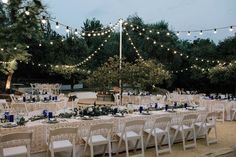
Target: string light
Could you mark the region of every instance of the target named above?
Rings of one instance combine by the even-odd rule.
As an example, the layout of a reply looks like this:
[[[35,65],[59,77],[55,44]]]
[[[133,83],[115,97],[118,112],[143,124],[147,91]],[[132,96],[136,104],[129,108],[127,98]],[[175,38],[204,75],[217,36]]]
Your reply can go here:
[[[29,8],[30,7],[26,7],[25,9],[25,13],[26,15],[30,15]]]
[[[79,30],[75,29],[75,34],[78,35],[78,31]]]
[[[199,34],[202,35],[203,33],[203,31],[201,29]]]
[[[176,33],[175,34],[178,36],[181,34],[179,33],[186,33],[189,37],[191,34],[192,33],[199,33],[200,36],[201,34],[202,36],[203,32],[207,32],[212,31],[213,33],[217,33],[217,30],[229,29],[229,31],[233,31],[233,28],[236,27],[236,25],[232,25],[230,26],[220,27],[216,28],[197,30],[189,30],[185,31],[187,30],[177,31],[171,31]],[[148,30],[147,30],[149,33],[156,32],[159,36],[160,32],[161,31],[156,31],[152,29]],[[166,30],[164,30],[163,29],[164,33],[165,31],[167,36],[171,35],[171,32],[169,31],[166,32]],[[138,28],[144,32],[146,30],[143,28],[139,28],[138,26]],[[137,29],[137,26],[134,26],[133,24],[129,24],[133,26],[133,27],[130,28],[135,28]]]
[[[2,0],[3,3],[6,4],[10,1],[8,0]]]
[[[217,32],[216,28],[215,30],[214,28],[214,34],[218,33]]]
[[[66,32],[69,33],[70,32],[69,27],[68,25],[66,28]]]
[[[93,52],[95,53],[93,53],[86,58],[81,62],[76,65],[77,67],[78,65],[78,67],[83,65],[93,58],[95,55],[96,54],[99,52],[100,52],[101,48],[104,47],[104,43],[108,42],[107,41],[111,36],[112,35],[108,35],[107,37],[108,38],[103,41],[103,43],[101,43],[101,45],[97,48],[98,49]]]
[[[44,25],[45,24],[47,23],[46,18],[47,17],[43,16],[41,21]]]
[[[56,29],[59,29],[60,28],[59,23],[60,22],[56,22],[56,27],[55,25]]]
[[[181,57],[188,59],[189,57],[189,56],[184,54],[184,53],[179,52],[173,49],[171,51],[174,55],[179,55]],[[156,41],[152,38],[146,35],[144,35],[144,39],[148,40],[152,40],[154,45],[156,45],[158,44],[154,42]],[[201,58],[193,57],[194,60],[200,62],[204,62],[206,59]],[[164,47],[168,50],[166,51],[170,51],[170,49],[170,48],[163,45],[164,44],[159,44],[161,45],[159,46],[163,48]],[[218,63],[218,64],[222,62],[218,61],[212,61],[212,63]],[[131,39],[132,38],[128,39],[131,40]],[[139,31],[138,29],[137,31]]]
[[[131,45],[135,51],[137,55],[139,58],[139,60],[140,58],[143,62],[144,60],[140,53],[139,54],[139,50],[135,47],[133,42],[128,32],[126,34],[129,40]]]

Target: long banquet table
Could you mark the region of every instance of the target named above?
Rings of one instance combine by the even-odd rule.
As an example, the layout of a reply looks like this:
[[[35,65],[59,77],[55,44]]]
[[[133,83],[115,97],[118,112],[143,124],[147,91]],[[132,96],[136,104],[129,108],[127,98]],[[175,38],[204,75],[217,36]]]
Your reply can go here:
[[[109,122],[114,124],[113,127],[113,143],[114,141],[115,143],[116,139],[115,133],[120,132],[122,129],[126,121],[135,120],[139,119],[142,120],[146,120],[145,128],[151,128],[155,119],[158,117],[162,116],[167,115],[172,117],[172,124],[179,124],[182,119],[183,115],[191,113],[197,113],[201,115],[205,115],[206,111],[201,109],[195,110],[195,111],[183,109],[176,109],[176,112],[173,113],[164,111],[151,111],[151,115],[141,115],[138,113],[128,114],[124,117],[102,116],[95,118],[92,120],[70,119],[58,119],[60,122],[56,124],[49,124],[44,121],[46,120],[40,120],[32,122],[28,122],[25,126],[20,126],[12,128],[1,128],[0,130],[0,134],[4,134],[22,131],[32,131],[33,133],[32,148],[31,152],[33,153],[42,152],[46,151],[47,145],[46,147],[46,142],[49,129],[55,128],[68,127],[75,127],[79,128],[78,131],[78,137],[77,144],[79,145],[83,144],[82,137],[86,137],[88,133],[90,126],[96,124]]]

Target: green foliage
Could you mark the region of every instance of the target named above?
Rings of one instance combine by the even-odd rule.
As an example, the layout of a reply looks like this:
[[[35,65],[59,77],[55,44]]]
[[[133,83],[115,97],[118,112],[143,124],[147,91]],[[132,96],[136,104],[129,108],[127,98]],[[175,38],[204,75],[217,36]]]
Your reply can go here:
[[[126,61],[123,58],[122,62],[122,69],[119,68],[120,62],[120,61],[117,55],[113,58],[109,58],[108,62],[104,64],[91,74],[85,82],[86,83],[93,87],[97,87],[97,90],[103,91],[107,91],[113,87],[115,86],[119,86],[119,80],[121,79],[123,84],[125,84],[132,87],[133,88],[142,89],[144,90],[154,85],[162,83],[165,80],[169,79],[170,77],[169,73],[165,70],[161,64],[157,64],[152,60],[146,61],[144,62],[140,60],[138,60],[134,63],[130,63]]]
[[[41,26],[39,21],[40,15],[43,12],[44,8],[40,1],[36,0],[29,1],[23,0],[10,0],[8,6],[0,2],[0,26],[1,24],[0,31],[0,47],[5,50],[0,52],[0,59],[10,63],[2,68],[1,69],[5,74],[12,73],[16,70],[17,66],[17,61],[21,61],[26,62],[29,60],[30,55],[26,47],[30,41],[33,37],[37,38],[41,37]],[[28,15],[25,14],[25,9],[26,5],[29,8],[30,14]]]

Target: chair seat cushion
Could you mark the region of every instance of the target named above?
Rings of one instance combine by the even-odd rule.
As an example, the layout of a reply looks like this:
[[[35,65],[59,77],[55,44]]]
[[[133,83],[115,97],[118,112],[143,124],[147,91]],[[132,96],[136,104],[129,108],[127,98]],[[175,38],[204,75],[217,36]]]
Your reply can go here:
[[[104,136],[100,135],[93,135],[92,138],[92,144],[95,145],[105,144],[109,142],[108,141]],[[83,140],[86,141],[87,141],[87,137],[83,137]],[[88,142],[90,145],[90,140]]]
[[[54,152],[67,150],[73,148],[73,144],[68,140],[62,140],[60,141],[54,141],[53,144],[53,148]]]
[[[26,155],[27,154],[27,150],[26,146],[16,146],[18,147],[14,147],[4,148],[3,151],[3,156],[6,157],[10,157],[18,155]]]
[[[154,128],[156,129],[153,129],[152,135],[154,136],[156,135],[154,134],[159,135],[166,133],[166,131],[159,128]],[[152,129],[145,129],[144,131],[149,134],[150,134],[151,130]]]
[[[129,140],[140,138],[140,135],[133,131],[127,131],[126,134],[127,139],[131,139]],[[125,140],[125,133],[122,138],[121,136],[121,133],[117,133],[117,137],[118,136],[124,140]]]
[[[174,125],[170,128],[172,128],[176,130],[182,131],[183,130],[189,130],[194,129],[186,125],[183,125],[183,127],[180,125]]]

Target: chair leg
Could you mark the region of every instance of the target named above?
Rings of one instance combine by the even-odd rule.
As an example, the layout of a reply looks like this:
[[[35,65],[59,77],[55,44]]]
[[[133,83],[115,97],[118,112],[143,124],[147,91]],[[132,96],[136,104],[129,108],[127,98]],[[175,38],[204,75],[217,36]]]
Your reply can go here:
[[[171,153],[172,149],[171,151],[171,146],[170,135],[168,131],[167,135],[168,141],[168,145],[170,153]]]
[[[120,138],[117,149],[117,153],[116,153],[118,156],[120,147],[121,146],[122,138],[120,136]]]
[[[51,150],[51,157],[54,157],[54,152],[55,151]]]
[[[84,152],[86,152],[87,146],[89,144],[86,143],[84,148]]]
[[[141,142],[140,140],[141,144],[142,149],[141,147],[142,151],[142,157],[146,156],[144,154],[144,144],[143,135],[141,135]]]
[[[49,149],[47,147],[46,156],[47,157],[48,157]]]
[[[209,140],[208,133],[209,135],[209,130],[210,129],[206,128],[204,134],[205,134],[206,142],[207,146],[209,146]]]
[[[175,130],[175,131],[172,141],[172,145],[173,145],[176,138],[178,134],[178,130]]]
[[[91,145],[90,148],[91,153],[91,157],[94,157],[93,145]]]
[[[109,153],[109,157],[112,157],[111,153],[112,151],[111,145],[111,141],[109,141],[108,146]]]
[[[184,130],[181,131],[183,144],[183,149],[186,150],[185,145],[185,135]]]
[[[129,140],[125,139],[126,152],[126,157],[129,157],[129,152],[128,145],[128,141]]]
[[[232,122],[235,118],[236,111],[235,110],[232,116],[231,120]]]
[[[215,135],[216,143],[218,138],[217,136],[216,125],[214,128],[215,131]]]
[[[222,114],[222,121],[224,124],[225,116],[225,111],[223,111]]]
[[[152,134],[148,134],[148,135],[145,145],[145,150],[147,148],[151,135]]]
[[[155,139],[155,144],[156,156],[159,156],[158,147],[157,136],[155,134],[154,138],[155,136],[154,141]]]
[[[73,152],[73,157],[76,157],[76,149],[74,144],[72,151],[73,151],[72,154]]]
[[[27,146],[27,157],[30,157],[30,148],[31,147]]]
[[[105,156],[107,147],[108,147],[108,143],[107,145],[104,145],[103,157]]]
[[[194,127],[193,129],[193,134],[194,146],[196,147],[197,146],[196,139],[196,133]]]

